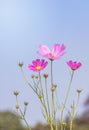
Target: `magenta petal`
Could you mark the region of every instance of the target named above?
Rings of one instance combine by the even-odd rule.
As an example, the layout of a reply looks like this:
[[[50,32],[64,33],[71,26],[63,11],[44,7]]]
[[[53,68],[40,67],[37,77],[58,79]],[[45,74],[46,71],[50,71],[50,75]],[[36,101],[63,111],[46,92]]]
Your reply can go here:
[[[82,65],[79,61],[78,66],[79,67]]]
[[[68,66],[73,70],[77,70],[82,64],[80,62],[72,61],[71,60],[67,62]]]
[[[43,58],[40,63],[41,66],[43,66],[45,62],[45,60]]]
[[[39,72],[47,66],[48,62],[43,59],[42,60],[38,59],[34,60],[33,59],[32,64],[29,64],[28,67],[30,70],[37,72]],[[39,69],[39,67],[40,67],[40,68]]]
[[[35,67],[37,64],[37,62],[33,60],[32,63]]]

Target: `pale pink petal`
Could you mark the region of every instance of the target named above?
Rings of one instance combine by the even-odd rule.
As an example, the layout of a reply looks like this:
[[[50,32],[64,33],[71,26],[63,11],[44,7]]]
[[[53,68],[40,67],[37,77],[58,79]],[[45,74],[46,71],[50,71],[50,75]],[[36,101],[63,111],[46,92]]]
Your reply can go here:
[[[65,48],[64,44],[60,45],[61,44],[54,44],[54,47],[52,51],[52,54],[54,54],[54,59],[58,59],[66,53],[65,50],[66,46]]]
[[[63,51],[63,52],[58,52],[58,54],[55,55],[55,58],[58,58],[59,59],[60,57],[63,56],[66,52]],[[58,57],[59,57],[59,58]]]
[[[52,53],[56,54],[57,53],[60,51],[60,44],[54,44],[54,46],[52,50]]]
[[[50,49],[45,45],[40,45],[39,48],[41,51],[41,52],[45,54],[50,53]]]
[[[46,55],[44,56],[49,59],[53,59],[52,53],[50,53]]]
[[[66,48],[66,47],[63,43],[61,46],[61,51],[65,50]]]
[[[40,56],[44,57],[44,54],[41,53],[37,51],[37,54]]]

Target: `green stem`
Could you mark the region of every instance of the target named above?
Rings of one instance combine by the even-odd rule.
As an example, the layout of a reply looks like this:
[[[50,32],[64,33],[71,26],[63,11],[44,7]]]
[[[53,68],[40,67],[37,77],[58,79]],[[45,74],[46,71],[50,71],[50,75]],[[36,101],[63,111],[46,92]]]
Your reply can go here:
[[[70,130],[74,129],[73,128],[73,121],[74,120],[70,119]]]
[[[51,59],[51,87],[53,87],[53,61]]]
[[[38,95],[37,91],[34,89],[27,79],[23,70],[21,66],[21,69],[24,79],[33,91]]]
[[[74,110],[73,119],[74,119],[76,115],[78,109],[80,98],[80,93],[78,93],[78,98],[75,111]]]
[[[21,109],[19,109],[22,116],[22,118],[24,121],[28,129],[28,130],[32,130],[31,129],[28,124],[28,122],[27,122]]]
[[[50,124],[50,129],[53,130],[54,130],[52,123],[51,121],[50,123],[49,126]]]
[[[48,109],[49,116],[48,119],[49,117],[48,121],[51,120],[50,111],[49,99],[48,94],[47,82],[47,78],[45,78],[45,82],[46,92],[46,97]]]
[[[40,100],[44,107],[46,114],[48,120],[48,113],[45,101],[44,96],[42,85],[41,76],[39,71],[39,75],[40,85],[42,97],[43,101],[42,103],[42,100]]]
[[[28,124],[25,118],[25,116],[20,108],[16,109],[19,110],[22,117],[22,118],[26,124],[26,125],[28,129],[28,130],[32,130],[31,129]],[[19,106],[18,97],[16,95],[16,101],[18,106]]]
[[[64,109],[66,105],[69,94],[72,82],[74,73],[74,71],[72,71],[72,73],[71,77],[67,91],[66,95],[63,106],[61,113],[61,130],[62,130],[62,125],[63,119]]]
[[[53,118],[55,123],[56,129],[57,130],[57,124],[56,113],[55,106],[54,95],[54,91],[52,91],[52,108]],[[53,60],[51,60],[51,87],[53,87]]]

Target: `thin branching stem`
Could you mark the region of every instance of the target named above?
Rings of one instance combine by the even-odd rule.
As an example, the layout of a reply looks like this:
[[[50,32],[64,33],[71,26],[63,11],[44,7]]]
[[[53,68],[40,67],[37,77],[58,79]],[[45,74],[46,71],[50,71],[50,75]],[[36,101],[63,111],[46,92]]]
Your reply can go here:
[[[51,120],[50,111],[50,107],[48,94],[48,89],[47,82],[47,78],[45,78],[45,83],[46,93],[46,97],[48,109],[49,118],[48,116],[49,119],[47,120]]]
[[[73,69],[71,76],[71,77],[67,91],[66,95],[62,109],[61,114],[61,130],[62,130],[63,117],[64,111],[67,101],[69,94],[72,82],[74,74],[74,70]]]

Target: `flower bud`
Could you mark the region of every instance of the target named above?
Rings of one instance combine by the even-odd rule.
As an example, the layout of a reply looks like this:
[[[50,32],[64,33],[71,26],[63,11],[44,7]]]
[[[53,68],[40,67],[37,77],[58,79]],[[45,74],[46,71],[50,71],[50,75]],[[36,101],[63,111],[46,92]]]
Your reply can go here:
[[[82,89],[77,89],[77,92],[80,93],[82,92]]]
[[[38,98],[41,99],[42,99],[42,95],[38,95]]]
[[[19,92],[18,91],[14,91],[14,95],[17,96],[19,95]]]
[[[19,109],[19,105],[16,105],[16,109]]]
[[[48,74],[46,73],[42,75],[44,76],[42,77],[47,78],[48,76]]]
[[[31,74],[31,78],[34,78],[36,76],[32,75]]]
[[[57,86],[57,84],[54,84],[51,89],[52,92],[54,92]]]
[[[28,104],[28,102],[24,102],[24,105],[27,106]]]
[[[54,92],[55,90],[54,86],[53,88],[52,86],[51,91]]]
[[[38,75],[34,77],[37,79],[40,77]]]
[[[23,62],[19,62],[18,66],[19,64],[19,67],[21,67],[23,66]]]
[[[67,124],[64,122],[62,124],[63,128],[65,128]]]
[[[71,106],[71,109],[74,109],[74,105],[71,104],[70,108]]]

